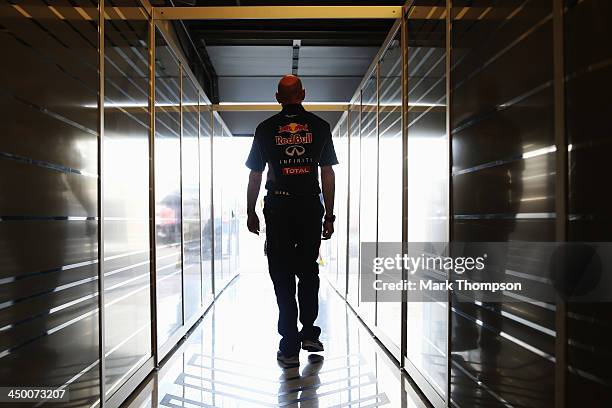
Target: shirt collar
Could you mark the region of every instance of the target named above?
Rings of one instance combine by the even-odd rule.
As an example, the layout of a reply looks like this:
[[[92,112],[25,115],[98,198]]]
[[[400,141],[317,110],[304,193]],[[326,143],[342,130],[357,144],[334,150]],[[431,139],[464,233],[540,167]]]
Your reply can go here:
[[[282,108],[282,113],[288,113],[290,114],[304,112],[305,110],[302,104],[284,104]]]

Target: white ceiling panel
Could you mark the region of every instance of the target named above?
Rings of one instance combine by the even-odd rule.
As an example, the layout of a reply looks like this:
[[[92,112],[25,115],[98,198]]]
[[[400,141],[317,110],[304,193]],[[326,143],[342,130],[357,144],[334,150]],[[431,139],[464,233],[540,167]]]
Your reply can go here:
[[[219,96],[221,102],[276,102],[275,96],[278,82],[282,75],[266,77],[223,77],[219,78]]]
[[[209,56],[218,76],[246,76],[269,75],[282,75],[291,72],[292,47],[288,46],[208,46],[207,49]]]
[[[299,74],[308,76],[312,75],[333,76],[363,76],[378,51],[378,47],[326,47],[304,46],[300,48],[299,59]]]

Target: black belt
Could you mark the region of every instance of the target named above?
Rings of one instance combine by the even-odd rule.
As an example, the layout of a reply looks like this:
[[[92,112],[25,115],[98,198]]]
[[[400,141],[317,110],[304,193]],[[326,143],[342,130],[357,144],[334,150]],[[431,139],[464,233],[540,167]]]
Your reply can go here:
[[[310,198],[308,197],[314,198],[318,198],[320,194],[300,194],[292,193],[285,190],[275,189],[273,190],[269,190],[269,194],[271,194],[277,196],[293,197],[297,197]]]

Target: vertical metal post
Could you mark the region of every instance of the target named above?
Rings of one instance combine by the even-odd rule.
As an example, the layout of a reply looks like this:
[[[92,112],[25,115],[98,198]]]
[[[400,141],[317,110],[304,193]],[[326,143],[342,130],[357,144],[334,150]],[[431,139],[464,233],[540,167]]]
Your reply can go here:
[[[151,325],[151,344],[155,367],[159,366],[158,342],[157,333],[157,273],[156,250],[156,198],[155,175],[155,140],[156,126],[155,89],[155,61],[156,57],[155,46],[156,28],[153,16],[149,18],[149,62],[149,136],[149,220],[150,252],[150,293]]]
[[[380,59],[376,63],[376,122],[375,120],[376,127],[376,140],[377,144],[376,149],[376,161],[377,165],[376,172],[376,226],[375,230],[376,244],[376,256],[378,256],[379,228],[379,207],[380,163],[380,123],[379,125],[380,117],[380,67],[381,63]],[[375,293],[374,325],[374,326],[378,326],[378,294],[376,290]]]
[[[362,189],[361,170],[363,165],[361,151],[361,144],[363,108],[363,89],[359,89],[359,117],[358,136],[359,140],[358,151],[360,157],[359,161],[358,188],[358,212],[357,216],[358,234],[357,238],[358,246],[358,252],[357,256],[358,260],[358,270],[357,276],[358,280],[356,301],[358,308],[361,304],[360,298],[361,296],[361,252],[361,215]]]
[[[400,42],[401,58],[401,110],[402,154],[402,253],[407,253],[408,235],[408,139],[408,47],[407,14],[410,6],[405,6],[402,10],[400,32],[401,38]],[[400,365],[400,367],[405,367],[405,362],[407,351],[407,338],[408,294],[406,288],[402,292],[401,319]],[[402,280],[407,279],[407,272],[405,268],[402,268]]]
[[[564,49],[564,0],[553,0],[553,48],[554,70],[554,125],[556,152],[555,161],[556,165],[555,188],[555,208],[556,216],[555,221],[556,241],[563,242],[567,240],[567,218],[568,211],[567,207],[568,163],[568,148],[565,127],[565,72]],[[566,407],[567,355],[567,304],[561,297],[557,294],[555,318],[555,329],[556,333],[555,342],[555,408],[562,408]]]
[[[346,214],[347,225],[346,226],[346,244],[345,275],[345,301],[348,301],[349,287],[349,276],[350,254],[349,248],[350,246],[350,199],[351,193],[350,188],[351,182],[351,121],[352,117],[351,112],[351,106],[349,103],[347,110],[347,172],[346,170],[347,178],[347,191]]]
[[[452,0],[446,0],[446,18],[445,22],[446,26],[446,36],[445,40],[446,44],[446,58],[445,62],[446,84],[446,121],[448,166],[448,188],[447,192],[448,206],[447,237],[449,244],[448,250],[450,251],[450,244],[453,239],[453,226],[454,220],[453,211],[453,177],[452,173],[453,165],[452,138],[451,124],[452,122],[451,112],[452,102],[451,74],[452,64]],[[451,373],[452,363],[451,356],[452,320],[453,316],[452,309],[452,298],[450,290],[447,295],[447,330],[446,335],[447,353],[446,376],[447,386],[445,400],[448,406],[450,406],[451,396]],[[452,256],[452,253],[447,254]]]
[[[105,380],[105,317],[104,308],[105,304],[104,291],[104,182],[104,125],[105,73],[104,67],[105,63],[104,59],[105,53],[104,47],[105,43],[105,0],[99,0],[98,11],[98,75],[98,107],[99,111],[98,130],[98,179],[97,183],[98,191],[97,199],[98,203],[97,215],[98,223],[98,310],[99,372],[100,407],[104,406],[106,393]]]
[[[202,169],[201,156],[201,107],[201,96],[200,92],[197,92],[198,96],[197,97],[198,101],[197,106],[197,115],[198,131],[197,136],[198,178],[198,199],[199,235],[198,239],[199,243],[199,254],[198,258],[199,260],[200,282],[200,309],[204,304],[203,278],[202,261],[202,232],[203,228],[202,221],[202,211],[201,207],[202,203],[201,200],[202,196],[201,191],[201,183],[202,179],[201,174]]]
[[[213,161],[214,153],[214,141],[215,127],[214,112],[211,107],[210,114],[211,125],[210,144],[210,200],[211,234],[211,284],[213,299],[213,303],[216,298],[216,290],[215,286],[216,282],[215,275],[215,230],[214,205],[214,165]]]

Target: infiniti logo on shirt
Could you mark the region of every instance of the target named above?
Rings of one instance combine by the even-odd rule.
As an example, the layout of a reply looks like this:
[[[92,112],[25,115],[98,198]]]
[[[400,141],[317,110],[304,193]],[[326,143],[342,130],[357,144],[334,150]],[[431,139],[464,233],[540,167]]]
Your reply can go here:
[[[303,155],[305,153],[305,149],[303,146],[297,145],[290,145],[292,146],[288,146],[285,150],[286,155],[290,156],[292,157],[296,155],[299,156]]]

